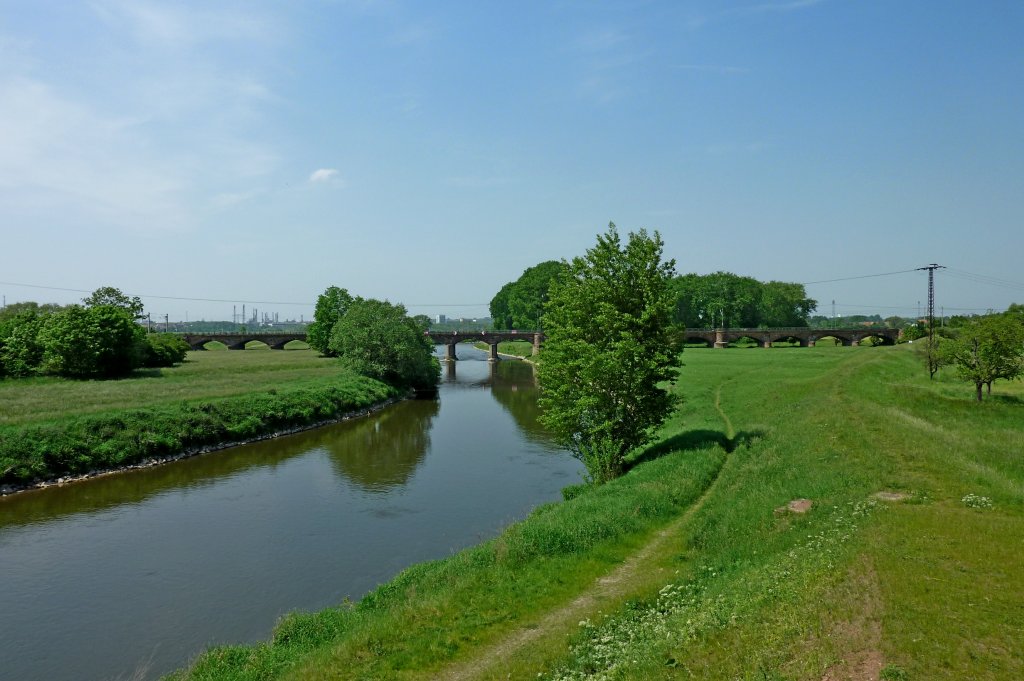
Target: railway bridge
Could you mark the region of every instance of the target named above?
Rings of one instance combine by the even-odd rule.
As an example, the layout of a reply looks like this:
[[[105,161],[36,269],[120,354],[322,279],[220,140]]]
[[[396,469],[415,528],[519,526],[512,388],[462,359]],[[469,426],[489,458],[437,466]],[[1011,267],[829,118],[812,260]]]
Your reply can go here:
[[[765,349],[780,341],[796,342],[800,347],[812,347],[822,338],[833,337],[845,346],[858,346],[865,338],[874,338],[886,345],[893,345],[899,338],[900,330],[871,328],[815,329],[803,327],[765,329],[706,329],[688,328],[681,333],[684,343],[699,342],[714,348],[725,348],[731,342],[744,338],[752,339]],[[498,343],[506,341],[526,341],[532,343],[535,356],[545,340],[545,335],[538,331],[437,331],[429,330],[424,333],[434,344],[446,346],[445,361],[456,360],[456,344],[463,342],[484,342],[490,347],[489,360],[498,360]],[[183,334],[183,338],[193,350],[204,350],[207,343],[214,341],[222,343],[230,350],[244,350],[248,342],[259,341],[274,349],[282,349],[291,341],[306,341],[306,333],[235,333]]]

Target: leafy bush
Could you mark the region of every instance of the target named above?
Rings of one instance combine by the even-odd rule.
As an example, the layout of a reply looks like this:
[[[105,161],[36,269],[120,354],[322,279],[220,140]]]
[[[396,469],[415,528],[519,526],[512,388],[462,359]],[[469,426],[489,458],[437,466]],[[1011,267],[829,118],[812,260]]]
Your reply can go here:
[[[184,361],[190,347],[180,336],[164,333],[148,334],[145,339],[143,363],[144,367],[171,367]]]
[[[126,375],[141,364],[145,332],[135,321],[131,313],[122,308],[110,305],[100,305],[88,308],[72,305],[47,318],[37,338],[43,349],[42,365],[45,371],[69,377],[109,377]]]
[[[404,307],[384,301],[357,298],[335,325],[331,336],[330,347],[353,371],[401,388],[429,389],[436,386],[439,380],[439,363],[433,352],[433,344],[424,334],[425,329],[415,320],[407,315]]]

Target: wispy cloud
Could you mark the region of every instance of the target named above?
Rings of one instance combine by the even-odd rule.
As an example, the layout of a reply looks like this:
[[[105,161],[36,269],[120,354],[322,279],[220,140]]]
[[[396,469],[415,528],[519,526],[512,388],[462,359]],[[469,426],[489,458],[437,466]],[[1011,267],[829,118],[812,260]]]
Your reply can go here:
[[[749,73],[750,69],[742,67],[723,65],[699,64],[680,64],[673,66],[674,69],[693,72],[732,75]]]
[[[97,0],[88,5],[96,21],[87,34],[97,39],[61,48],[76,51],[82,61],[95,60],[95,68],[80,64],[78,80],[69,81],[59,60],[54,61],[45,38],[29,34],[16,40],[0,35],[0,137],[0,207],[59,223],[71,214],[82,228],[111,228],[133,232],[192,231],[208,212],[244,200],[238,184],[272,173],[280,161],[263,134],[263,110],[278,101],[253,64],[238,65],[225,41],[258,41],[265,47],[272,23],[255,11],[231,12],[158,5],[149,1]]]
[[[314,171],[309,177],[309,183],[326,183],[333,180],[339,176],[339,170],[332,168],[322,168]]]
[[[618,28],[608,27],[586,31],[579,35],[569,46],[577,55],[581,73],[575,89],[580,97],[602,104],[606,104],[629,96],[635,82],[634,66],[650,57],[652,50],[638,48],[631,36]]]
[[[708,24],[731,19],[767,14],[784,14],[799,11],[823,4],[830,0],[785,0],[787,1],[767,2],[747,5],[726,9],[706,15],[695,15],[688,22],[688,26],[692,29],[698,29]]]
[[[116,28],[129,31],[138,42],[145,44],[160,44],[170,46],[183,46],[212,41],[268,39],[273,33],[272,24],[254,12],[219,9],[200,9],[157,3],[146,0],[98,0],[92,5],[98,16]]]
[[[604,52],[629,41],[629,36],[617,28],[604,28],[589,31],[579,35],[573,43],[573,47],[578,50],[586,52]]]
[[[466,176],[460,176],[448,177],[444,179],[444,183],[452,187],[468,189],[474,189],[504,186],[513,182],[512,178],[504,177],[495,177],[468,175]]]

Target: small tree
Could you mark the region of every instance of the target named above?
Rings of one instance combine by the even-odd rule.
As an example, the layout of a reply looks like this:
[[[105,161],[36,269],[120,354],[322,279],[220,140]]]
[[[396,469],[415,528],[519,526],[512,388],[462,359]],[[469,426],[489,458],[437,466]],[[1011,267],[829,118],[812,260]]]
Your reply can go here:
[[[956,363],[958,375],[963,379],[974,384],[976,391],[976,399],[980,402],[983,398],[983,386],[988,385],[990,393],[992,382],[1000,378],[1011,380],[1024,374],[1024,325],[1009,316],[994,315],[971,322],[961,329],[959,338],[951,344],[950,357]]]
[[[439,380],[440,365],[433,353],[435,347],[425,334],[426,328],[407,315],[405,307],[378,300],[355,298],[345,314],[334,326],[329,347],[333,354],[340,356],[345,364],[359,373],[399,387],[423,390],[435,388]]]
[[[346,313],[349,307],[353,303],[353,299],[346,289],[330,286],[318,297],[314,314],[314,321],[307,330],[307,343],[314,349],[326,356],[336,356],[335,351],[330,348],[332,332],[335,325]]]
[[[663,243],[659,234],[631,233],[624,248],[613,223],[598,239],[596,246],[567,264],[566,273],[552,282],[544,319],[546,335],[544,360],[539,370],[543,424],[586,466],[591,481],[600,484],[622,474],[626,454],[647,442],[674,407],[674,398],[660,384],[675,377],[676,350],[669,332],[674,299],[669,286],[674,273],[674,260],[662,262]]]

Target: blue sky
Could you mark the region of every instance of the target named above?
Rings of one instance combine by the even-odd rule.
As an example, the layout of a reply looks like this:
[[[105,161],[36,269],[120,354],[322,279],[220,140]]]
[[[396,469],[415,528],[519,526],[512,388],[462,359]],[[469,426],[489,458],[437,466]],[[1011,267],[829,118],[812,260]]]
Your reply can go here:
[[[680,273],[725,270],[766,280],[810,282],[908,270],[935,262],[952,268],[936,275],[937,305],[952,310],[1002,308],[1024,296],[1024,6],[1017,2],[818,0],[622,2],[407,2],[383,0],[185,3],[115,0],[64,2],[0,0],[0,291],[7,299],[73,302],[83,294],[21,285],[89,290],[111,284],[133,294],[246,302],[285,318],[311,315],[316,296],[332,283],[364,296],[403,302],[415,313],[480,316],[499,287],[539,261],[580,255],[611,220],[622,230],[658,229]],[[908,273],[807,286],[821,313],[853,313],[914,314],[926,298],[926,274]],[[232,303],[143,297],[153,317],[230,319]]]

